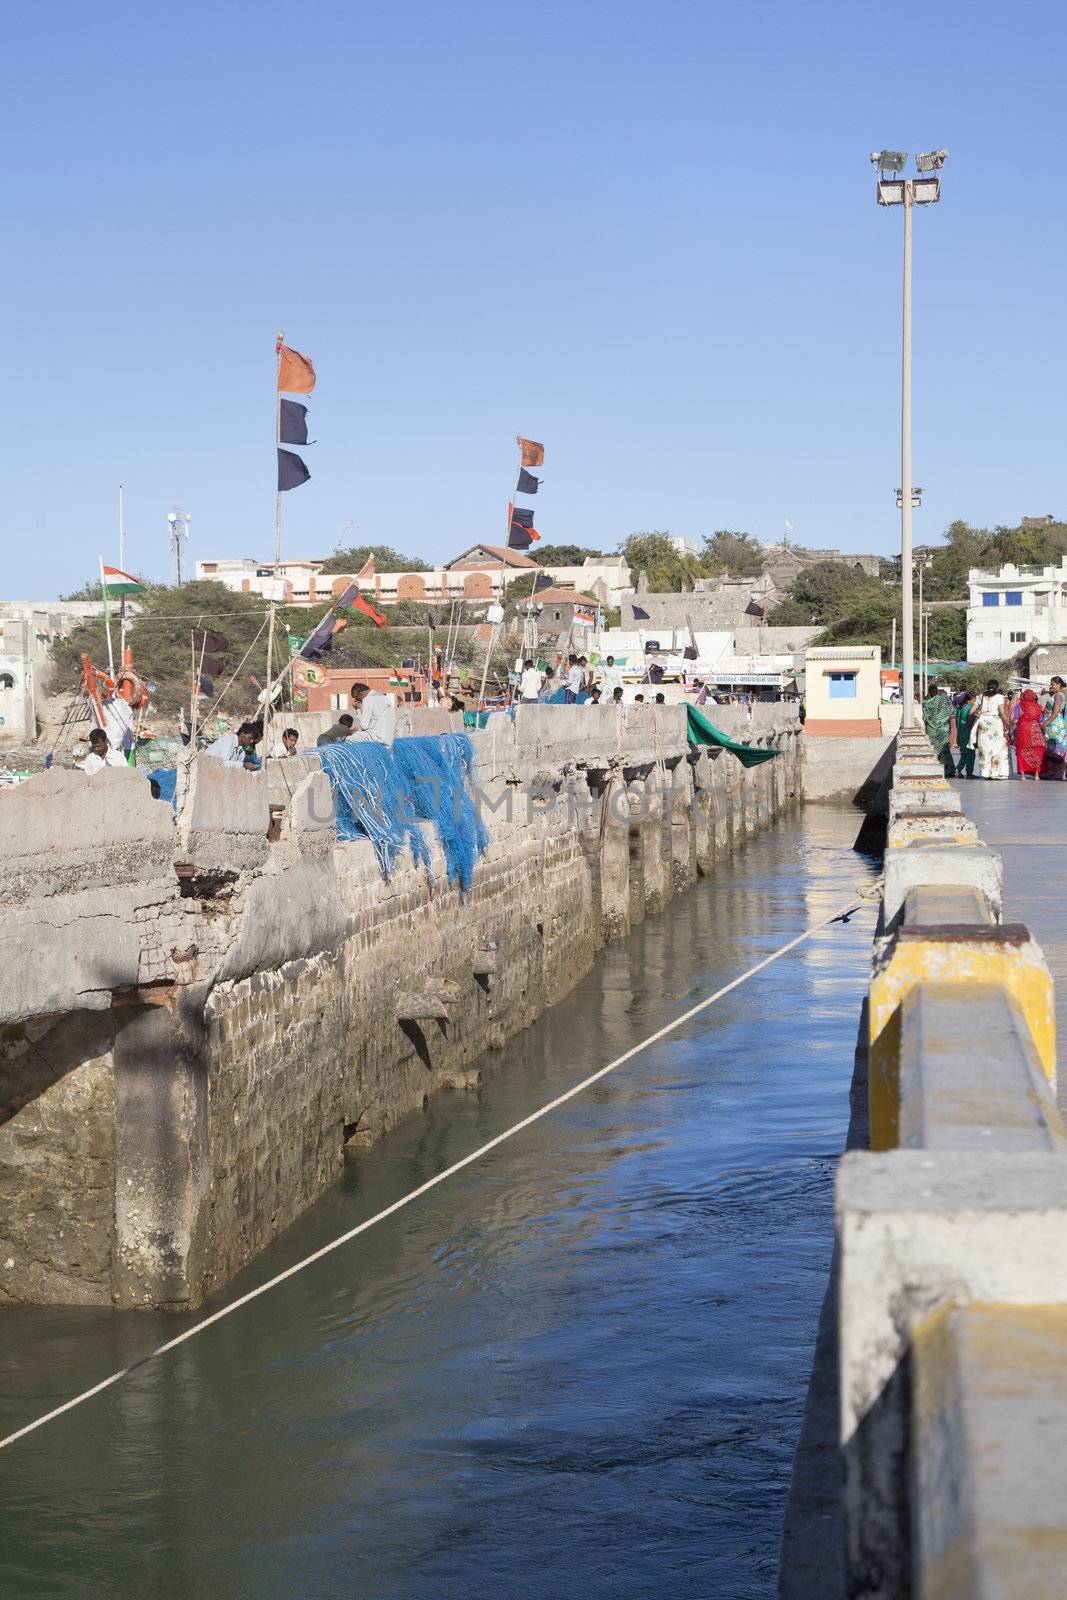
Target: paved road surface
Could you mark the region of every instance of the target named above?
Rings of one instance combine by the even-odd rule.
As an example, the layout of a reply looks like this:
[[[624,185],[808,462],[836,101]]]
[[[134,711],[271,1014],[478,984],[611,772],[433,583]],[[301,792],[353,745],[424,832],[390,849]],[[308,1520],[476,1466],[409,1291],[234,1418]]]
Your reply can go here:
[[[1057,1038],[1059,1042],[1059,1097],[1061,1110],[1067,1110],[1067,872],[1067,785],[1053,782],[957,780],[964,812],[974,821],[985,844],[1002,852],[1005,878],[1004,920],[1026,922],[1043,950],[1056,985]]]

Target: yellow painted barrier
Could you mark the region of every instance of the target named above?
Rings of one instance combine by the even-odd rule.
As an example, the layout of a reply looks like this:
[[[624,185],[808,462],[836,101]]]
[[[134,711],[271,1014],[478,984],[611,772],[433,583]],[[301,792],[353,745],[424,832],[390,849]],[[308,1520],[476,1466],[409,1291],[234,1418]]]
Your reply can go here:
[[[1026,927],[1019,923],[988,927],[949,925],[911,930],[905,927],[876,947],[869,996],[869,1082],[870,1148],[877,1152],[896,1148],[899,1141],[901,1006],[915,985],[927,982],[965,987],[983,984],[1000,986],[1017,1002],[1029,1028],[1044,1073],[1055,1093],[1056,1081],[1056,1054],[1053,982],[1042,953]]]

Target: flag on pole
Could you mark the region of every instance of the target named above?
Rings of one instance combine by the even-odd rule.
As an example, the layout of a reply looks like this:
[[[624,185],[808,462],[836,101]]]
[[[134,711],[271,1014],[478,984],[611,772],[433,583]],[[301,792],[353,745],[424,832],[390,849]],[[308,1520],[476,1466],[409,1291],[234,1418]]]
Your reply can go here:
[[[516,436],[516,441],[520,449],[520,464],[522,468],[529,468],[544,465],[544,444],[526,439],[521,436]]]
[[[547,572],[541,571],[535,578],[533,593],[536,594],[539,590],[552,587],[553,583],[553,577]]]
[[[101,564],[102,585],[109,595],[123,595],[143,593],[146,585],[136,578],[120,569]]]
[[[372,554],[365,563],[357,575],[357,579],[366,579],[373,578],[376,574],[376,562],[375,558]]]
[[[524,467],[520,467],[516,488],[516,492],[532,495],[537,493],[539,485],[542,480],[527,472]]]
[[[277,390],[293,393],[309,393],[315,388],[316,374],[311,360],[299,352],[278,341],[276,351],[279,356],[279,364]]]
[[[280,401],[279,426],[279,441],[284,444],[305,445],[309,444],[306,419],[307,407],[295,401],[283,399]]]
[[[379,629],[387,626],[387,620],[370,602],[357,592],[351,603],[351,609],[358,611],[370,618]]]
[[[301,458],[291,451],[278,449],[278,492],[284,492],[301,485],[310,478],[309,470]]]
[[[508,547],[522,551],[528,549],[533,541],[540,539],[540,535],[534,527],[532,510],[516,507],[509,503],[509,518]]]
[[[786,517],[784,526],[786,531],[794,531],[794,526],[792,522]]]

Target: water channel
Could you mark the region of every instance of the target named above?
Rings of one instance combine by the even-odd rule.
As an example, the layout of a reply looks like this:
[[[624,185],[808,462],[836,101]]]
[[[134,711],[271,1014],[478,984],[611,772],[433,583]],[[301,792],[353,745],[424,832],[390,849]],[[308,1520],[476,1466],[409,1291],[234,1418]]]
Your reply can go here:
[[[684,1595],[730,1600],[773,1596],[778,1540],[830,1250],[833,1168],[847,1129],[847,1089],[875,913],[866,910],[808,942],[687,1027],[411,1206],[202,1335],[0,1455],[0,1595],[153,1600],[469,1600],[483,1596],[637,1600]],[[853,849],[856,813],[812,807],[778,824],[624,942],[608,948],[576,991],[487,1062],[478,1094],[443,1094],[350,1164],[344,1181],[232,1287],[236,1295],[372,1213],[639,1040],[847,899],[876,869]],[[0,1313],[0,1432],[6,1433],[177,1331],[180,1321],[92,1311],[22,1309]]]

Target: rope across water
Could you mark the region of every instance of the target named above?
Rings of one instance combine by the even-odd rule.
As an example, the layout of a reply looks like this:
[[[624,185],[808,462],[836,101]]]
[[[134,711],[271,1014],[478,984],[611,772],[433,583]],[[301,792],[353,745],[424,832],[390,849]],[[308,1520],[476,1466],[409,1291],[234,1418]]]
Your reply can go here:
[[[580,1094],[705,1011],[818,932],[836,922],[845,920],[881,890],[880,880],[847,905],[810,926],[735,979],[726,984],[605,1065],[389,1205],[263,1283],[87,1389],[0,1440],[1,1451],[126,1378],[146,1364],[174,1350],[298,1274],[405,1207]]]

